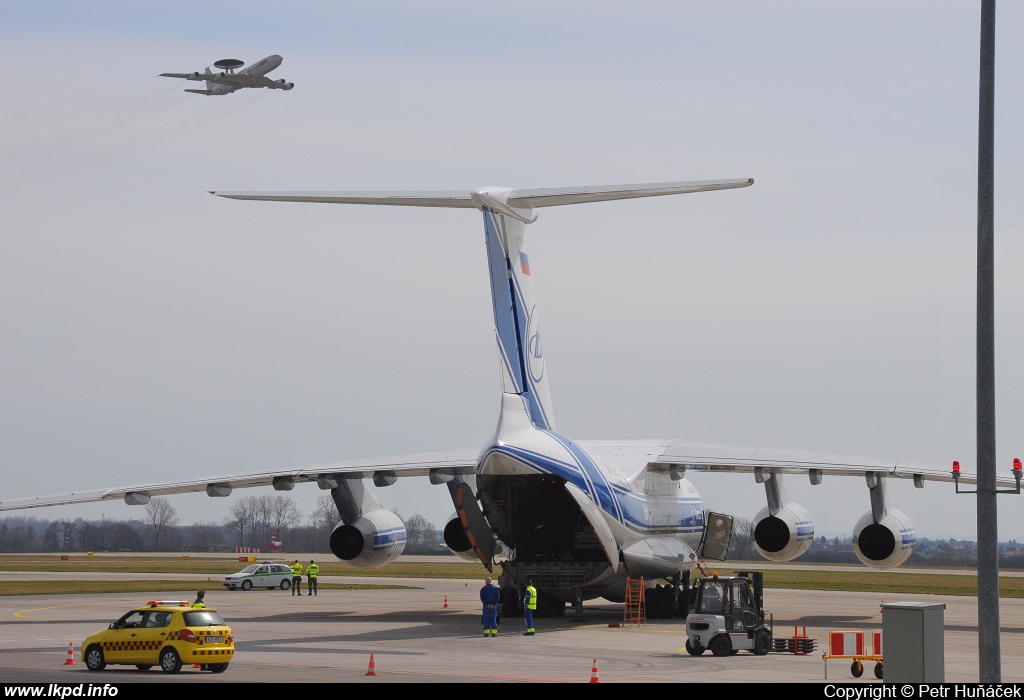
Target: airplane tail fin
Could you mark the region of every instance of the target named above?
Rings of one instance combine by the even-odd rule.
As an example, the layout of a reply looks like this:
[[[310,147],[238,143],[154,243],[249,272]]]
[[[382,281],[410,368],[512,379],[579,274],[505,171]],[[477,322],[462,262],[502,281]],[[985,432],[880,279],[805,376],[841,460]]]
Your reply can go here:
[[[742,179],[515,190],[495,187],[481,188],[473,191],[371,192],[238,192],[210,191],[213,195],[241,200],[335,203],[457,208],[476,208],[483,212],[496,334],[501,359],[503,391],[508,394],[518,394],[525,399],[531,420],[538,428],[553,429],[554,424],[532,283],[532,270],[523,244],[525,226],[537,219],[536,208],[615,200],[731,189],[751,186],[754,180]]]
[[[500,358],[503,392],[521,395],[525,400],[531,420],[538,428],[555,429],[541,339],[539,319],[532,286],[532,272],[528,256],[524,248],[525,222],[484,207],[483,214],[496,336]]]

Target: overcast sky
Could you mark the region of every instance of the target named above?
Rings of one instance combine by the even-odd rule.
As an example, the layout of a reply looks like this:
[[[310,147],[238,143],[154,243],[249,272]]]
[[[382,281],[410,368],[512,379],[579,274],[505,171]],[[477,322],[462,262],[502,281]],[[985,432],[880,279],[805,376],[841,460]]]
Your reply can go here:
[[[0,111],[0,496],[8,498],[334,460],[482,446],[497,421],[500,385],[479,211],[238,202],[211,197],[207,189],[326,190],[520,188],[754,177],[750,189],[542,210],[526,231],[558,429],[576,439],[670,438],[834,452],[933,463],[975,465],[975,278],[979,2],[522,2],[514,3],[0,2],[0,61],[6,81]],[[1020,113],[1024,113],[1024,4],[1001,3],[997,13],[996,124],[996,347],[998,469],[1007,476],[1014,456],[1024,456],[1024,199],[1017,193],[1024,163]],[[951,486],[895,484],[891,500],[915,522],[919,536],[975,538],[974,496],[953,496]],[[253,61],[275,52],[285,60],[271,76],[293,81],[295,89],[205,97],[181,92],[196,85],[157,74],[201,70],[222,57]],[[832,478],[818,488],[790,478],[789,493],[811,511],[819,534],[848,534],[870,503],[862,480]],[[766,501],[750,475],[692,476],[708,508],[750,518]],[[446,489],[411,479],[377,492],[384,506],[443,525],[453,509]],[[275,491],[239,490],[230,498],[172,497],[183,521],[220,522],[236,497]],[[11,513],[45,517],[143,518],[143,511],[119,502]],[[1000,538],[1024,539],[1024,499],[1000,497]],[[321,492],[310,483],[291,492],[307,514]]]

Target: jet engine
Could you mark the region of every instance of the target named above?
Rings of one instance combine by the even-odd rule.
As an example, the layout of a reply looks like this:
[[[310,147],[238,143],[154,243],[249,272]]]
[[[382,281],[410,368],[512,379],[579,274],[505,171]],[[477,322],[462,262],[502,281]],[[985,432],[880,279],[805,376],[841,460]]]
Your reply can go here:
[[[858,520],[853,532],[853,549],[859,560],[867,566],[880,569],[889,569],[899,566],[909,558],[916,542],[916,535],[914,527],[908,516],[897,509],[889,508],[879,522],[874,522],[872,512],[868,512]]]
[[[755,526],[753,532],[754,545],[759,554],[771,561],[789,561],[805,553],[812,543],[814,534],[813,521],[806,509],[794,502],[787,502],[772,515],[767,507],[758,512],[754,519]]]
[[[198,72],[193,72],[190,77],[190,79],[199,79],[200,77],[200,73]]]
[[[286,90],[290,90],[294,87],[294,83],[288,82],[289,83],[285,83],[282,87],[282,89]]]
[[[356,568],[372,568],[382,566],[395,560],[404,550],[407,537],[403,521],[395,514],[387,510],[379,509],[365,514],[348,524],[339,522],[330,536],[330,547],[335,556]]]
[[[453,515],[446,525],[443,532],[444,543],[454,554],[462,559],[469,561],[479,561],[477,554],[473,549],[465,532],[463,525],[457,515]]]

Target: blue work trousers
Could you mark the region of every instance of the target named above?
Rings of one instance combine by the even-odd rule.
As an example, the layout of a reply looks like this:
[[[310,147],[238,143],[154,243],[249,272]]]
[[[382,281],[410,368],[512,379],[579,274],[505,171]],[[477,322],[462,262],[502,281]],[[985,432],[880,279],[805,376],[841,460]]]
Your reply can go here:
[[[527,630],[531,632],[534,628],[533,611],[527,607],[524,607],[523,612]]]
[[[483,610],[483,626],[484,630],[497,630],[497,606],[495,605],[491,607],[484,605]]]

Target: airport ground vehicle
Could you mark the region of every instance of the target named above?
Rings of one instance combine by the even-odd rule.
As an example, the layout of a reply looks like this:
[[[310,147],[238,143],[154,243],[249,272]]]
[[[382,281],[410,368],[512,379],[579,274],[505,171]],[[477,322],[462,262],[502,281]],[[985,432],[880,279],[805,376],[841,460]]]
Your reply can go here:
[[[191,608],[187,601],[148,601],[147,606],[130,610],[106,628],[87,637],[81,645],[83,662],[90,671],[101,671],[109,664],[135,665],[139,670],[147,670],[157,664],[166,673],[178,673],[184,664],[201,664],[204,670],[220,673],[226,670],[234,655],[234,639],[232,630],[213,608]]]
[[[742,650],[752,651],[756,655],[766,655],[772,647],[771,631],[765,625],[765,615],[763,607],[763,573],[759,571],[749,572],[737,572],[738,576],[720,577],[716,574],[698,579],[694,590],[691,594],[691,608],[686,621],[687,640],[685,646],[690,655],[701,655],[709,648],[715,656],[726,656]]]
[[[223,579],[223,586],[229,590],[249,590],[255,587],[264,587],[270,590],[277,588],[288,590],[291,585],[293,573],[286,565],[267,562],[247,566],[237,573],[229,575]]]

